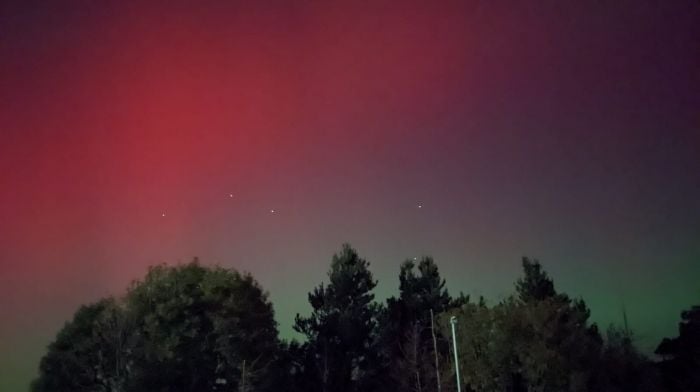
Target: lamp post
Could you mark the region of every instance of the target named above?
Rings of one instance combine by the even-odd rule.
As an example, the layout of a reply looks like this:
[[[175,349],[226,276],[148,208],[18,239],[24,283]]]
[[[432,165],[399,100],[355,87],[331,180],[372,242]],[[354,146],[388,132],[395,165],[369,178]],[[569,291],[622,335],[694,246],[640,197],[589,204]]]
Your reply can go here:
[[[451,316],[450,321],[452,333],[453,347],[454,355],[455,367],[457,386],[457,392],[461,392],[460,374],[459,369],[458,359],[457,346],[456,338],[455,325],[457,324],[457,320],[456,316]]]

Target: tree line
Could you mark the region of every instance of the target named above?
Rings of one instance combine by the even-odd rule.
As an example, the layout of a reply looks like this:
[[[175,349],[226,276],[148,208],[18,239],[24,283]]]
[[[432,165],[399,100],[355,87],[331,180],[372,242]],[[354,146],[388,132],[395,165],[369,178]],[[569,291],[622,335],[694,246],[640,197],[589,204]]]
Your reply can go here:
[[[40,362],[38,378],[31,384],[31,391],[149,392],[172,391],[282,391],[341,392],[378,391],[444,392],[456,390],[455,364],[450,319],[456,317],[457,359],[462,391],[524,391],[531,392],[560,391],[666,391],[671,392],[700,391],[700,306],[682,313],[678,337],[663,339],[656,351],[658,358],[650,358],[637,351],[630,328],[610,326],[603,334],[589,319],[590,312],[584,301],[557,291],[553,282],[537,260],[522,258],[522,276],[516,281],[514,294],[490,307],[483,298],[450,295],[432,257],[405,261],[399,270],[399,294],[380,304],[372,293],[377,284],[366,261],[348,244],[332,257],[327,283],[322,283],[307,294],[312,313],[295,317],[294,330],[305,336],[302,341],[279,339],[273,308],[268,296],[251,275],[224,268],[201,266],[197,259],[187,265],[151,267],[144,279],[133,283],[122,297],[111,297],[81,307],[58,333]]]

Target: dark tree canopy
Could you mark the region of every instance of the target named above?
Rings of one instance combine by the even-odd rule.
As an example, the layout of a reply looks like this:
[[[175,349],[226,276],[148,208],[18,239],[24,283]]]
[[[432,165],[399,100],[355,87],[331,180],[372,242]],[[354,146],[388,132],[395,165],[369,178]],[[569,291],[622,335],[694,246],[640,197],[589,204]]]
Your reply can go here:
[[[321,391],[365,391],[371,388],[377,360],[376,344],[377,340],[377,320],[379,309],[377,304],[373,302],[374,296],[371,292],[377,284],[368,268],[370,263],[359,257],[355,250],[346,244],[339,253],[333,256],[329,273],[329,282],[328,286],[320,285],[307,295],[313,311],[307,318],[297,315],[294,329],[306,336],[310,362],[306,364],[305,371],[308,378],[315,381],[314,387]]]
[[[117,300],[111,298],[80,307],[71,321],[66,323],[48,348],[48,353],[42,358],[39,368],[39,378],[32,384],[31,391],[115,391],[122,390],[128,368],[127,359],[130,330],[125,324],[125,312]]]
[[[217,267],[204,267],[196,261],[185,265],[151,267],[143,280],[134,282],[123,297],[105,299],[81,307],[58,333],[39,365],[39,376],[31,386],[32,392],[183,392],[206,391],[263,392],[267,391],[310,392],[444,392],[456,390],[450,318],[455,315],[460,376],[464,392],[681,392],[700,391],[700,305],[682,313],[678,337],[664,339],[655,351],[662,361],[653,362],[634,347],[634,335],[625,321],[624,329],[611,326],[603,340],[585,302],[556,291],[553,281],[538,261],[522,258],[522,276],[517,280],[513,294],[492,305],[482,297],[471,303],[467,295],[452,299],[432,257],[400,264],[398,296],[388,298],[385,306],[375,301],[373,291],[377,284],[366,261],[348,244],[332,257],[327,283],[318,285],[307,295],[313,311],[307,316],[296,315],[294,329],[305,337],[304,341],[279,342],[272,304],[252,276]]]
[[[543,300],[552,297],[556,295],[553,282],[542,268],[538,260],[531,260],[524,256],[522,260],[522,265],[524,276],[516,282],[516,291],[521,301],[526,302],[533,300]]]
[[[700,306],[693,306],[690,310],[682,311],[679,326],[679,335],[674,338],[665,338],[656,349],[656,354],[663,358],[663,362],[660,364],[665,381],[670,390],[682,392],[700,390]]]
[[[532,262],[526,257],[523,261],[523,277],[516,283],[517,295],[506,299],[490,308],[482,301],[477,304],[468,303],[441,316],[441,324],[445,334],[449,333],[449,316],[458,317],[460,370],[466,386],[474,391],[593,391],[596,378],[594,366],[600,354],[602,342],[596,326],[588,321],[590,313],[583,300],[572,300],[564,294],[556,294],[552,281],[537,261]]]
[[[437,266],[432,258],[426,256],[418,263],[416,272],[416,263],[409,259],[400,266],[399,281],[399,298],[390,297],[387,301],[386,311],[382,320],[382,344],[386,362],[388,363],[387,384],[395,386],[397,391],[434,391],[437,387],[437,373],[435,359],[436,353],[439,361],[447,352],[447,343],[440,331],[431,329],[431,310],[435,316],[448,309],[452,301],[445,287],[446,282],[441,277]]]
[[[410,260],[404,262],[401,267],[399,278],[400,283],[399,290],[399,299],[412,318],[422,320],[428,319],[430,310],[436,314],[445,311],[450,304],[451,298],[445,286],[446,282],[441,277],[438,268],[433,259],[429,257],[424,257],[417,266],[418,274],[414,271],[416,266],[414,262]]]
[[[663,391],[660,375],[654,363],[639,352],[633,345],[634,337],[628,327],[620,328],[611,325],[607,332],[607,339],[597,369],[598,373],[596,383],[596,389],[611,392],[646,392]]]
[[[230,389],[232,385],[240,385],[245,388],[265,382],[267,368],[274,357],[277,344],[277,331],[272,307],[265,294],[251,276],[220,268],[204,268],[195,262],[184,266],[172,267],[159,266],[151,269],[145,280],[132,287],[127,296],[127,303],[139,321],[139,329],[142,345],[138,346],[137,369],[144,369],[136,376],[139,384],[150,390],[173,390],[173,384],[186,391],[213,390],[217,385],[224,389]]]
[[[266,387],[278,347],[277,332],[272,306],[266,295],[250,275],[242,275],[233,270],[203,267],[196,262],[176,267],[160,266],[151,268],[143,281],[135,283],[122,301],[105,300],[79,310],[72,321],[60,332],[42,362],[39,379],[35,382],[34,391],[165,391],[260,390]]]

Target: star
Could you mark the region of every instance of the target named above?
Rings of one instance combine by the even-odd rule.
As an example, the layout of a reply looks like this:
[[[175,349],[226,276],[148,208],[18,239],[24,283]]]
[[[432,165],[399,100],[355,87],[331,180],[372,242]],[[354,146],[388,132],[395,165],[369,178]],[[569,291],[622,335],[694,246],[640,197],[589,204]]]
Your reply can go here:
[[[229,198],[233,198],[234,197],[233,194],[229,194]]]
[[[274,214],[276,212],[274,211],[276,210],[272,209],[271,208],[270,213]]]
[[[422,208],[422,204],[418,204],[417,208],[418,207],[420,210]]]
[[[166,215],[166,213],[162,213],[162,217],[165,217]]]

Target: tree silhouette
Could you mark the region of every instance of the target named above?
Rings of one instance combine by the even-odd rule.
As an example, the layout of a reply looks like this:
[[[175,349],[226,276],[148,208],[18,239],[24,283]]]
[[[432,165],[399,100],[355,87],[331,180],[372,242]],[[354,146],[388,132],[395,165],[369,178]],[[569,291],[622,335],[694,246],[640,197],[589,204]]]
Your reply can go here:
[[[455,389],[449,317],[457,316],[458,358],[464,391],[556,392],[679,392],[700,391],[700,305],[682,312],[678,337],[664,339],[655,352],[663,359],[655,364],[637,350],[625,317],[624,328],[610,327],[604,342],[584,301],[556,291],[554,283],[537,260],[522,258],[522,274],[515,284],[515,293],[490,306],[483,297],[472,303],[467,295],[452,299],[434,261],[429,256],[416,263],[410,260],[400,264],[398,296],[389,298],[384,307],[374,301],[373,290],[377,284],[366,262],[347,244],[332,258],[327,284],[320,284],[307,295],[313,311],[307,317],[296,316],[294,329],[305,336],[305,342],[279,342],[272,306],[265,293],[250,275],[218,267],[203,267],[196,261],[185,265],[152,267],[141,281],[134,282],[123,297],[108,298],[80,307],[59,332],[39,364],[39,376],[30,387],[33,392],[62,391],[109,392],[219,391],[262,392],[275,390],[333,392],[386,391],[441,392]],[[433,316],[438,330],[431,329]]]
[[[674,338],[665,338],[656,349],[656,354],[662,357],[663,361],[660,365],[665,382],[671,391],[700,391],[700,306],[693,306],[690,310],[682,311],[679,326],[679,336]]]
[[[596,389],[611,392],[651,392],[663,390],[659,373],[653,362],[639,352],[633,345],[634,335],[626,324],[623,328],[610,326],[607,332],[607,337],[597,371]]]
[[[75,314],[72,321],[68,322],[57,335],[55,341],[49,345],[48,352],[41,360],[39,368],[39,378],[33,382],[31,390],[35,392],[52,391],[123,391],[130,372],[130,346],[133,342],[133,327],[127,320],[126,312],[118,301],[112,298],[107,298],[90,305],[82,306]]]
[[[268,377],[277,358],[278,342],[272,307],[266,295],[250,275],[242,275],[235,271],[201,266],[196,262],[175,267],[161,266],[152,267],[143,281],[135,282],[123,300],[108,299],[79,309],[72,322],[66,325],[51,345],[40,366],[40,375],[33,387],[33,391],[167,391],[266,390],[273,380]]]
[[[458,317],[460,372],[466,386],[475,391],[505,390],[510,391],[591,391],[595,381],[594,366],[599,357],[602,341],[595,325],[587,323],[590,313],[583,300],[572,300],[565,294],[557,293],[551,280],[538,262],[523,258],[523,275],[516,283],[516,295],[506,299],[489,309],[483,301],[478,304],[468,303],[443,315],[441,322],[444,333],[448,333],[450,326],[448,320],[453,315]]]
[[[524,256],[522,260],[522,265],[524,276],[516,282],[516,291],[521,301],[525,302],[541,300],[555,296],[555,292],[553,282],[542,268],[538,260],[531,260]]]
[[[313,310],[309,317],[296,316],[294,329],[305,335],[308,340],[306,348],[310,353],[311,364],[305,365],[306,376],[316,381],[315,388],[321,391],[366,391],[374,387],[375,373],[378,369],[377,350],[377,320],[379,308],[373,301],[374,296],[371,292],[377,284],[368,268],[370,263],[359,257],[354,249],[345,243],[340,253],[333,256],[329,273],[329,283],[326,287],[322,284],[309,293],[308,298]]]
[[[435,391],[438,387],[439,370],[436,366],[435,356],[442,357],[447,351],[447,342],[438,330],[433,338],[431,312],[438,314],[448,309],[452,301],[445,287],[446,282],[441,277],[437,266],[432,258],[426,256],[417,265],[411,260],[407,260],[401,265],[399,277],[399,298],[390,297],[387,301],[386,313],[382,319],[382,343],[390,371],[388,384],[393,385],[400,391]]]

